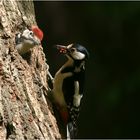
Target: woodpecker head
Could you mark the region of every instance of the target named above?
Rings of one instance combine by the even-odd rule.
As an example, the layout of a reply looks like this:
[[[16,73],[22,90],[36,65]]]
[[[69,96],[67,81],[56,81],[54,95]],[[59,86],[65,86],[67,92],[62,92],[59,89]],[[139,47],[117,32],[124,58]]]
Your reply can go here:
[[[32,26],[31,29],[35,36],[41,41],[42,41],[44,35],[42,30],[40,29],[36,26]]]
[[[76,60],[84,60],[88,59],[89,55],[89,54],[86,48],[81,45],[77,44],[71,44],[67,46],[59,45],[57,45],[57,49],[58,49],[60,53],[65,54],[66,54],[66,55],[68,58],[69,59],[73,58],[71,59]]]
[[[43,32],[36,26],[32,26],[31,29],[27,29],[23,30],[23,32],[22,33],[18,33],[16,36],[16,44],[18,45],[19,44],[23,44],[30,47],[30,48],[36,46],[36,45],[40,45],[41,43],[42,38],[43,40]]]
[[[43,33],[37,26],[33,26],[29,29],[27,29],[23,30],[23,32],[16,34],[15,40],[16,44],[16,47],[18,51],[20,54],[24,54],[28,52],[30,49],[31,48],[32,48],[36,46],[41,44],[41,40],[43,39]]]

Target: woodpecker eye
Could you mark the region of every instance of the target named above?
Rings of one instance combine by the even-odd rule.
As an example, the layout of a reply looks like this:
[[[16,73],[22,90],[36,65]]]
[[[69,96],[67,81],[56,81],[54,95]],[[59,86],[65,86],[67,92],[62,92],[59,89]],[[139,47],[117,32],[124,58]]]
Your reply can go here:
[[[30,32],[30,35],[33,36],[33,32]]]
[[[76,49],[75,48],[71,48],[70,51],[72,53],[76,51]]]

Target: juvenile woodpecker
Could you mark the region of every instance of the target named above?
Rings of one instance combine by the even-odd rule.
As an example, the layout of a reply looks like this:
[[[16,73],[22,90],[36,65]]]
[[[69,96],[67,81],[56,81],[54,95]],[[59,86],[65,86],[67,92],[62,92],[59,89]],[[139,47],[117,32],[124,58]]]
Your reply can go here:
[[[26,29],[21,33],[16,34],[15,40],[16,44],[16,48],[21,55],[25,54],[25,53],[29,52],[30,49],[36,46],[41,44],[41,40],[43,39],[43,32],[36,26],[32,26],[31,29]]]
[[[52,92],[55,103],[62,119],[66,127],[67,135],[67,139],[71,139],[76,137],[77,131],[77,120],[79,115],[81,99],[83,97],[85,78],[85,63],[89,56],[89,54],[86,48],[78,44],[71,44],[67,46],[57,45],[57,47],[60,53],[65,54],[68,59],[66,63],[61,67],[55,75],[53,80],[53,87]]]

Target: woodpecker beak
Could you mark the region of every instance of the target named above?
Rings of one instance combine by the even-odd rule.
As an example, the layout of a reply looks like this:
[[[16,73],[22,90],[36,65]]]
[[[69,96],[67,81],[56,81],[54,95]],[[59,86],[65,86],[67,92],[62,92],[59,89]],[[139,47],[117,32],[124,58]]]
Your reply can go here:
[[[67,46],[60,45],[56,45],[56,46],[60,53],[65,54],[68,52]]]
[[[41,45],[41,41],[35,36],[34,36],[31,38],[30,39],[33,43],[35,45]]]
[[[41,45],[41,42],[36,40],[37,41],[33,40],[35,46],[36,45]]]

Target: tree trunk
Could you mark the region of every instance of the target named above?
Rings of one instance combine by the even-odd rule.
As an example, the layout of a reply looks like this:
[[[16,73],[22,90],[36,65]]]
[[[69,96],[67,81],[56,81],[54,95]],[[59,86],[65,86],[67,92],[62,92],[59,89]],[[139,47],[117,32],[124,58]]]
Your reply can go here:
[[[53,115],[51,108],[51,103],[48,101],[46,96],[48,92],[47,75],[49,66],[46,63],[45,56],[43,52],[42,46],[37,47],[31,50],[31,53],[27,55],[29,56],[24,58],[20,56],[15,48],[15,34],[25,27],[33,25],[36,25],[33,1],[21,1],[5,0],[1,0],[0,3],[0,140],[10,139],[22,140],[26,139],[31,140],[37,139],[46,140],[62,138],[61,137],[57,126],[55,117]]]

